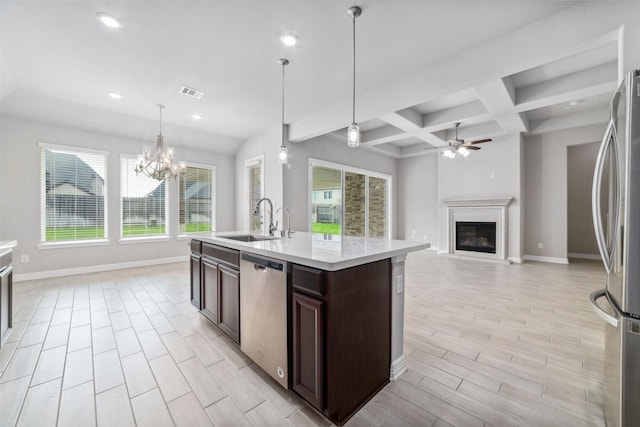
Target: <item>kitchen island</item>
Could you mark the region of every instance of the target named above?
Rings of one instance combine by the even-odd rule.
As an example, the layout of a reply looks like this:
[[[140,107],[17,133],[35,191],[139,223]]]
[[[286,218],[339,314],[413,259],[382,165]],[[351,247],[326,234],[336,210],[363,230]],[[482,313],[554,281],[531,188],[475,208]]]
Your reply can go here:
[[[297,232],[290,238],[274,238],[227,232],[223,233],[204,233],[191,236],[191,301],[205,316],[239,344],[244,352],[285,388],[292,389],[337,425],[342,425],[385,385],[400,376],[406,369],[403,352],[404,283],[404,261],[408,252],[429,248],[429,243],[316,234]],[[264,278],[267,284],[256,284]]]
[[[12,315],[13,285],[12,281],[13,271],[12,263],[13,257],[13,251],[18,242],[14,241],[0,241],[0,348],[10,334],[12,325]]]

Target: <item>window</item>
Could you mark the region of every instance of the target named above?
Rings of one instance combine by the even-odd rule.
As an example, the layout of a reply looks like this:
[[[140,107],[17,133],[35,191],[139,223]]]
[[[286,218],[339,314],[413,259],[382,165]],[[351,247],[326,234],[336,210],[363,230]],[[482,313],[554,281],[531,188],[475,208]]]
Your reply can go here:
[[[245,211],[247,215],[246,224],[248,225],[250,232],[262,233],[264,230],[263,220],[264,214],[264,204],[261,204],[258,212],[254,213],[258,203],[263,197],[264,191],[263,156],[245,161],[245,198],[246,200]]]
[[[41,150],[41,209],[42,215],[41,242],[82,241],[105,239],[107,235],[106,226],[106,203],[104,195],[106,194],[106,153],[44,144],[40,144]]]
[[[185,174],[179,178],[179,233],[183,234],[196,232],[215,231],[214,222],[215,224],[215,195],[214,191],[215,187],[215,168],[204,166],[195,166],[187,165]]]
[[[311,226],[312,233],[379,238],[389,238],[390,211],[389,210],[390,202],[391,176],[364,170],[360,170],[332,163],[315,160],[310,160]]]
[[[167,194],[166,181],[159,181],[141,174],[136,176],[135,170],[136,158],[121,156],[121,236],[125,238],[130,237],[138,237],[167,235]]]

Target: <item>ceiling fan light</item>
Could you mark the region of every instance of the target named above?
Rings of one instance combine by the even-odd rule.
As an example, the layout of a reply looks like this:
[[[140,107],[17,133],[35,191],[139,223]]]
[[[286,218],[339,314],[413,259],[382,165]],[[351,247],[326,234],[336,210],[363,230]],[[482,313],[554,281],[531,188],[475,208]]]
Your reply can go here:
[[[450,149],[446,149],[443,153],[444,156],[448,158],[452,158],[453,154],[453,151]]]
[[[347,134],[348,136],[348,147],[350,147],[354,148],[359,146],[360,144],[360,130],[358,125],[354,122],[348,128]]]
[[[463,146],[461,146],[458,150],[460,154],[466,157],[468,156],[470,151],[465,147]]]

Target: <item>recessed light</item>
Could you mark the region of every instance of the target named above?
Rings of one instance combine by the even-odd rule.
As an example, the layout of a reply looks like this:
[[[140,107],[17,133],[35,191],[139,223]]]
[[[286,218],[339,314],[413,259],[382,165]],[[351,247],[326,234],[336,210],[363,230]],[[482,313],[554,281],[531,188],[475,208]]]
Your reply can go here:
[[[202,118],[202,116],[198,114],[194,114],[193,113],[192,118],[196,120],[201,120]]]
[[[118,93],[114,92],[109,92],[109,96],[114,99],[121,99],[122,97],[123,96]]]
[[[99,20],[105,25],[111,28],[119,28],[122,26],[118,20],[114,16],[104,12],[98,12],[97,15]]]
[[[583,102],[585,100],[581,99],[576,99],[578,100],[574,100],[568,103],[571,104],[569,105],[573,106],[577,105]]]
[[[294,46],[297,42],[297,37],[293,35],[289,34],[285,34],[280,37],[280,38],[283,44],[287,46]]]

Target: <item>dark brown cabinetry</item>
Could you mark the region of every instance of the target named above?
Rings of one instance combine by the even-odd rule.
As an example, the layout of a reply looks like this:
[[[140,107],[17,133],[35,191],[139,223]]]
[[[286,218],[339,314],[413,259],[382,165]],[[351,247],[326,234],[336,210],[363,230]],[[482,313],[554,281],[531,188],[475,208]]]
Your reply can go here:
[[[324,408],[324,397],[323,392],[324,378],[323,325],[324,321],[323,308],[323,302],[318,300],[307,297],[295,291],[292,297],[292,327],[293,367],[292,388],[306,400],[322,412]]]
[[[219,264],[213,260],[203,256],[202,263],[202,274],[201,278],[202,290],[202,304],[201,313],[216,325],[218,324],[218,284]]]
[[[196,308],[201,309],[201,278],[200,280],[201,272],[201,249],[202,245],[200,241],[191,241],[190,270],[190,298],[191,302]]]
[[[11,264],[12,260],[12,252],[9,252],[0,257],[0,348],[11,331],[12,323],[12,285],[13,269]]]
[[[219,298],[218,323],[219,327],[231,337],[234,341],[239,342],[240,328],[240,309],[239,305],[240,297],[240,274],[238,270],[219,264],[218,275],[218,294]]]
[[[388,382],[391,360],[391,269],[389,259],[331,272],[297,265],[293,265],[291,278],[292,288],[292,343],[293,389],[335,423],[341,426]]]
[[[239,251],[202,242],[202,254],[199,265],[200,271],[199,285],[201,290],[201,313],[228,335],[235,341],[239,343],[240,339],[240,284],[239,261]],[[197,286],[193,281],[195,277],[192,273],[192,289]]]

